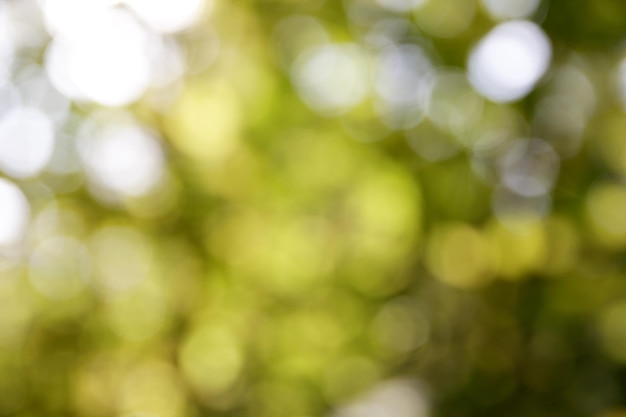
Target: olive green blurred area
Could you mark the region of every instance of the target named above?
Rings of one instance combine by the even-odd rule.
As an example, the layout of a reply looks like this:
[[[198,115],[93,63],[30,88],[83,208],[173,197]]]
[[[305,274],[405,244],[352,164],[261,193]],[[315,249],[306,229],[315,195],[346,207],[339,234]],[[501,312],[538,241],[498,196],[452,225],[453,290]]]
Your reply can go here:
[[[213,0],[185,30],[162,30],[183,52],[185,70],[162,89],[151,87],[126,103],[109,103],[101,96],[69,97],[64,121],[55,126],[56,143],[78,143],[73,155],[32,174],[1,159],[8,146],[0,138],[0,186],[21,192],[28,215],[22,226],[0,218],[0,416],[33,417],[321,417],[626,417],[626,123],[626,2],[615,0],[247,0]],[[489,35],[512,22],[549,41],[545,69],[510,95],[483,87],[483,73],[471,73],[471,56]],[[79,140],[116,124],[141,126],[154,140],[130,165],[138,167],[120,175],[116,170],[130,153],[122,140],[103,171],[90,166]],[[54,31],[18,41],[5,86],[18,84],[29,64],[45,67]],[[3,22],[24,24],[37,19],[19,8],[45,11],[46,1],[5,1]],[[8,86],[0,91],[0,118],[7,110]],[[526,71],[524,58],[504,72]],[[133,179],[136,172],[158,172],[158,177]],[[101,0],[110,7],[126,10],[124,2]],[[21,227],[20,239],[2,239]]]

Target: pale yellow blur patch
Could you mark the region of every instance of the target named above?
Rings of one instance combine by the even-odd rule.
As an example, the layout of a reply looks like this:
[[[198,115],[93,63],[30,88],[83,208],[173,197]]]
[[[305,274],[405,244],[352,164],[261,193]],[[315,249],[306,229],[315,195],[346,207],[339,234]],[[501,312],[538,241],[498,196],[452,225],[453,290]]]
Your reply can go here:
[[[165,122],[165,128],[168,136],[176,148],[184,155],[195,160],[217,163],[224,160],[237,148],[242,120],[240,106],[236,92],[226,82],[190,82],[181,93]]]
[[[118,388],[118,407],[121,412],[153,415],[157,417],[183,417],[187,415],[185,393],[173,367],[168,363],[161,361],[152,361],[142,363],[132,368],[123,378]]]
[[[504,224],[494,220],[487,228],[491,249],[496,261],[496,269],[498,276],[504,279],[515,280],[522,278],[527,274],[540,270],[546,260],[547,250],[547,238],[544,222],[537,220],[530,220],[513,224]]]
[[[407,297],[394,300],[383,306],[375,317],[370,326],[369,332],[371,343],[379,354],[384,357],[398,359],[410,354],[420,347],[425,345],[429,339],[430,327],[429,323],[424,315],[416,308],[415,300]]]
[[[124,358],[114,354],[107,353],[96,356],[86,361],[78,370],[74,376],[73,381],[74,383],[72,393],[73,403],[76,408],[82,415],[98,417],[112,415],[116,412],[117,404],[117,390],[122,379],[125,362]]]
[[[467,224],[461,223],[450,223],[436,228],[431,232],[426,253],[426,264],[431,273],[443,282],[452,286],[460,288],[476,288],[486,284],[492,279],[493,261],[488,241],[480,231]]]
[[[372,163],[372,170],[363,173],[362,179],[356,181],[349,193],[344,209],[341,226],[345,260],[343,265],[346,278],[354,288],[363,293],[376,296],[388,295],[408,285],[407,275],[400,272],[410,258],[415,255],[415,246],[421,239],[422,203],[420,187],[410,172],[385,165]]]
[[[211,250],[226,261],[234,274],[274,293],[289,295],[301,294],[327,278],[333,263],[333,254],[331,244],[331,226],[321,218],[278,218],[268,215],[264,217],[251,212],[232,212],[212,227],[208,239],[208,244]]]
[[[154,257],[152,244],[148,236],[131,226],[119,224],[111,224],[97,229],[91,236],[88,242],[88,247],[91,253],[94,267],[94,280],[97,289],[102,291],[106,294],[112,294],[127,291],[139,285],[151,276],[154,271]]]
[[[28,333],[30,321],[34,315],[33,307],[31,303],[27,302],[28,298],[24,287],[19,286],[16,281],[4,281],[0,280],[0,305],[2,305],[3,313],[0,317],[0,347],[5,348],[13,348],[19,346],[24,338]],[[7,277],[1,274],[5,271],[0,270],[0,277],[7,279]]]
[[[149,338],[159,333],[165,326],[169,317],[169,304],[163,288],[155,282],[149,281],[132,291],[121,294],[108,302],[106,306],[105,317],[110,327],[122,338],[131,341],[137,341]]]
[[[587,197],[586,211],[588,224],[591,230],[598,241],[604,245],[613,248],[625,247],[626,243],[626,215],[626,187],[616,184],[610,184],[606,183],[597,185],[590,191]]]
[[[183,342],[179,352],[180,365],[184,376],[196,393],[203,397],[219,396],[227,393],[234,385],[244,365],[244,353],[237,337],[233,332],[231,328],[223,324],[203,324],[192,330]]]
[[[363,179],[355,183],[348,200],[349,220],[354,226],[355,231],[360,234],[371,234],[382,238],[403,240],[405,239],[417,239],[422,215],[420,190],[410,173],[382,165],[365,175]]]

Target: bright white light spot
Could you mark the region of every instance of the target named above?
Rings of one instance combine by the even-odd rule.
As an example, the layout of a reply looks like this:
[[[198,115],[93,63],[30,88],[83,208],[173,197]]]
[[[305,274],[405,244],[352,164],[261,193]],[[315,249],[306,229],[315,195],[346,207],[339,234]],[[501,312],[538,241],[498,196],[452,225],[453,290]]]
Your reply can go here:
[[[393,45],[384,49],[378,59],[378,66],[375,81],[375,89],[378,97],[377,108],[383,121],[391,128],[411,128],[421,121],[427,102],[435,72],[433,65],[427,54],[418,46],[406,44],[397,46]]]
[[[426,2],[426,0],[377,0],[378,3],[383,7],[393,12],[399,12],[397,13],[407,12],[420,6]]]
[[[86,97],[102,104],[111,106],[124,105],[132,102],[141,96],[148,84],[150,71],[149,64],[145,51],[147,44],[144,34],[138,25],[128,16],[122,13],[116,14],[111,13],[106,31],[93,33],[86,42],[77,42],[74,46],[74,57],[72,68],[76,84]]]
[[[26,198],[20,189],[10,181],[0,178],[0,246],[10,246],[18,243],[23,239],[28,223],[30,212],[30,207]]]
[[[73,58],[73,50],[71,45],[68,40],[62,38],[58,39],[54,39],[48,46],[45,53],[45,66],[46,72],[54,87],[67,97],[74,99],[84,100],[85,98],[74,81],[71,67],[71,63]]]
[[[25,107],[17,107],[0,119],[0,169],[12,176],[18,178],[25,178],[37,175],[47,164],[52,154],[54,147],[54,138],[53,125],[47,115],[36,109]]]
[[[482,0],[483,5],[491,16],[495,19],[501,20],[508,19],[517,19],[529,17],[531,15],[536,11],[542,0]]]
[[[85,132],[85,136],[81,138],[80,151],[88,176],[96,185],[123,196],[141,196],[151,191],[161,181],[164,171],[164,156],[161,148],[156,138],[151,133],[140,127],[129,124],[127,125],[114,125],[90,132]]]
[[[417,385],[411,381],[407,380],[392,380],[380,384],[364,396],[338,410],[332,417],[427,417],[429,414],[429,408],[423,393],[419,390]]]
[[[205,7],[209,7],[213,1],[201,0],[126,0],[127,5],[144,21],[156,30],[164,32],[176,32],[185,29],[197,21],[201,15]]]
[[[536,24],[526,21],[515,21],[500,24],[485,36],[471,53],[468,65],[469,78],[474,87],[487,98],[497,102],[507,102],[519,99],[528,94],[539,80],[545,73],[550,63],[552,51],[549,39],[541,29]]]
[[[541,140],[535,139],[530,140],[521,140],[514,144],[511,148],[504,156],[501,163],[502,179],[504,183],[508,188],[521,195],[528,197],[538,196],[549,193],[558,174],[560,162],[560,158],[549,144]]]
[[[78,240],[68,237],[60,237],[56,236],[45,239],[34,248],[31,255],[29,265],[29,278],[34,287],[43,295],[52,299],[67,299],[77,294],[84,289],[88,282],[91,270],[89,255],[85,247]]]
[[[343,113],[360,103],[366,96],[368,92],[367,64],[361,51],[356,45],[346,44],[344,45],[325,45],[312,48],[306,51],[296,60],[292,72],[293,81],[297,87],[302,99],[313,109],[323,114],[332,115]]]
[[[78,0],[41,0],[41,6],[46,27],[51,35],[64,35],[70,37],[78,37],[90,31],[90,26],[93,21],[98,19],[98,14],[106,11],[103,2]]]
[[[151,74],[148,52],[151,39],[146,31],[124,10],[113,8],[103,8],[95,15],[87,15],[84,20],[88,23],[56,37],[49,46],[46,55],[46,69],[52,82],[61,92],[74,99],[87,99],[106,106],[120,106],[128,104],[138,99],[149,85]]]

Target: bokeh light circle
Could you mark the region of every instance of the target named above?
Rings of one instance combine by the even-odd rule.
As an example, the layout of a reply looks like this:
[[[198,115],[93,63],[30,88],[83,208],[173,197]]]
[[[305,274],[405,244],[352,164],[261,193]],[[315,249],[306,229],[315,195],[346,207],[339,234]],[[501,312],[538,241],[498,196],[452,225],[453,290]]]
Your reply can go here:
[[[292,77],[302,99],[313,109],[324,115],[336,115],[346,112],[361,102],[368,93],[368,75],[367,62],[364,54],[358,46],[351,44],[330,44],[314,47],[307,50],[298,57],[292,69]]]
[[[552,54],[552,49],[549,39],[540,27],[531,22],[522,20],[503,23],[497,26],[484,37],[471,52],[468,64],[469,77],[472,84],[482,95],[496,102],[508,102],[517,100],[528,94],[545,73],[549,66]]]
[[[44,169],[51,157],[54,149],[54,132],[52,122],[48,116],[36,108],[22,107],[16,107],[9,111],[4,117],[0,118],[0,169],[12,176],[18,178],[26,178],[34,176]]]
[[[163,178],[165,167],[165,158],[159,142],[153,133],[132,123],[123,123],[119,125],[113,124],[103,127],[86,128],[79,144],[79,151],[89,178],[96,185],[119,195],[128,197],[145,195],[155,188]]]
[[[17,185],[5,179],[0,178],[0,247],[14,245],[20,242],[24,237],[29,220],[30,212],[30,206],[25,196]]]

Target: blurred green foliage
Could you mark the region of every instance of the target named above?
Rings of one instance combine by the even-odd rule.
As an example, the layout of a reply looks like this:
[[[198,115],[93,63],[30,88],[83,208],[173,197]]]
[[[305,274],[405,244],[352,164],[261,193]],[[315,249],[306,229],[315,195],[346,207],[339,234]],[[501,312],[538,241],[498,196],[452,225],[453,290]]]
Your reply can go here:
[[[528,96],[508,104],[484,100],[463,81],[443,98],[458,107],[461,129],[447,128],[432,114],[414,126],[390,127],[380,116],[371,96],[337,114],[322,114],[304,100],[293,80],[293,62],[321,36],[337,44],[367,45],[367,34],[383,19],[396,18],[402,42],[426,49],[437,68],[464,77],[469,51],[498,22],[475,0],[432,0],[414,11],[393,13],[368,0],[306,0],[215,1],[212,12],[190,30],[175,35],[188,51],[206,51],[202,32],[210,27],[219,37],[219,54],[207,69],[187,75],[167,110],[157,110],[145,97],[128,108],[135,118],[161,136],[167,163],[167,177],[151,194],[109,201],[82,184],[62,188],[72,178],[43,173],[38,179],[15,180],[30,201],[32,217],[23,261],[15,265],[3,258],[0,273],[0,416],[172,417],[199,416],[310,417],[317,416],[480,417],[626,416],[626,185],[626,118],[615,76],[626,37],[626,3],[618,0],[543,1],[529,19],[540,25],[553,44],[550,69]],[[541,138],[559,157],[551,166],[530,165],[529,173],[558,166],[554,187],[540,196],[519,196],[502,184],[503,157],[517,138]],[[349,408],[378,386],[400,378],[420,387],[401,395],[423,396],[427,410],[390,403]],[[108,123],[118,111],[76,104],[71,109],[78,121],[100,116]],[[492,146],[488,142],[497,133],[506,137]],[[293,16],[312,19],[285,25]]]

